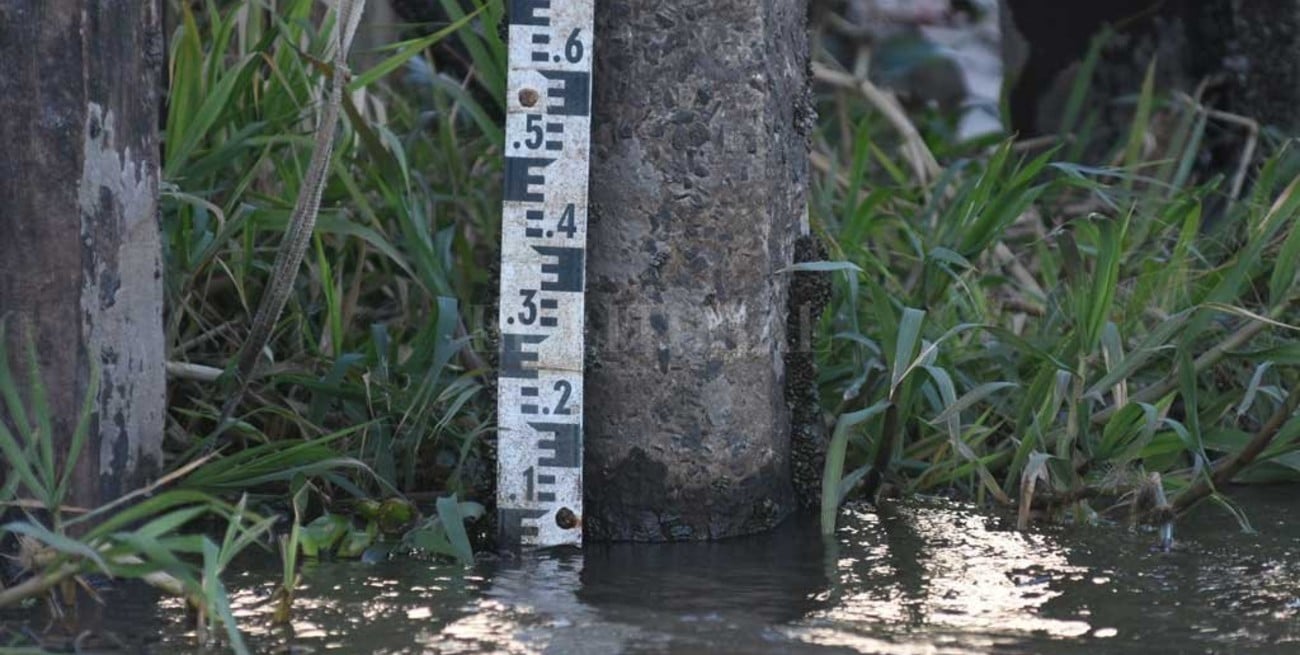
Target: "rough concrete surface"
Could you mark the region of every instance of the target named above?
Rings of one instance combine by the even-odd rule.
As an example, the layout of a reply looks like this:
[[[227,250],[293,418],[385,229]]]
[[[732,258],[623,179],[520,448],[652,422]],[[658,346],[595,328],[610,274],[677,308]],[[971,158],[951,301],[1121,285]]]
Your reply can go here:
[[[585,527],[587,538],[648,541],[721,538],[770,528],[794,507],[790,465],[790,413],[784,392],[787,298],[794,247],[806,205],[808,124],[806,2],[791,0],[674,0],[650,3],[633,0],[613,0],[597,3],[589,248]]]

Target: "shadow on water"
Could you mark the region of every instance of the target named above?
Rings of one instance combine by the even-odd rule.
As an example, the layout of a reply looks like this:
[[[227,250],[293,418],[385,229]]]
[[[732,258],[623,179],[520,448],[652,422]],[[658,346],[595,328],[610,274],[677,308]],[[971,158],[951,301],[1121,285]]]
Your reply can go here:
[[[823,545],[811,520],[799,518],[766,535],[714,543],[648,544],[596,544],[583,551],[501,562],[490,567],[491,584],[473,612],[443,629],[437,640],[423,645],[439,652],[635,653],[680,652],[771,652],[790,640],[774,628],[826,607],[828,583],[822,561]]]
[[[830,582],[824,563],[825,549],[812,517],[796,516],[769,534],[711,543],[651,544],[603,544],[587,548],[577,599],[600,614],[605,621],[641,627],[641,640],[625,644],[630,652],[674,650],[701,652],[722,647],[733,652],[770,650],[789,639],[775,628],[828,607]]]
[[[291,628],[271,628],[269,599],[277,578],[271,564],[231,576],[232,601],[256,652],[431,653],[1018,653],[1300,653],[1300,512],[1291,490],[1252,490],[1239,495],[1260,533],[1244,535],[1224,513],[1207,508],[1180,527],[1178,548],[1172,553],[1154,552],[1155,535],[1114,526],[1041,528],[1027,533],[1013,531],[1010,517],[991,516],[960,504],[923,500],[845,511],[837,541],[824,545],[811,519],[795,519],[769,535],[709,544],[592,544],[584,552],[554,553],[482,563],[470,570],[403,559],[376,564],[322,562],[305,565]],[[126,646],[117,652],[194,653],[194,641],[178,603],[126,588],[113,592],[98,625]],[[0,614],[3,624],[41,627],[40,620]]]
[[[647,607],[658,607],[690,621],[715,616],[743,616],[749,620],[770,623],[790,622],[826,605],[828,582],[823,564],[824,547],[811,517],[797,516],[768,534],[711,543],[648,544],[605,544],[590,546],[585,553],[582,585],[577,596],[583,601],[612,615],[628,610],[638,612]]]

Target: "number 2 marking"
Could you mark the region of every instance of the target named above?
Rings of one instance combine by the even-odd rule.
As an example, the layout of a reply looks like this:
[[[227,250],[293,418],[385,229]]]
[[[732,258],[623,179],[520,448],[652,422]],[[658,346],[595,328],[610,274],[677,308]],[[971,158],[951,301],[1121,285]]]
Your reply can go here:
[[[553,388],[562,394],[554,409],[554,414],[559,415],[567,415],[571,413],[568,404],[572,390],[572,385],[567,381],[561,380],[556,382]]]

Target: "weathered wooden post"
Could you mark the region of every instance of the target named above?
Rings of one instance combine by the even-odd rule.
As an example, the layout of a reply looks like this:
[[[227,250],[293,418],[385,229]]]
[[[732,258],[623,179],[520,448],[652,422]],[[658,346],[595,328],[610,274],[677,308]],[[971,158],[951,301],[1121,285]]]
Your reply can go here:
[[[137,485],[160,467],[165,405],[162,263],[158,215],[158,90],[163,54],[158,0],[107,1],[85,0],[0,0],[0,315],[8,317],[7,337],[13,370],[23,372],[28,334],[34,339],[52,413],[56,452],[65,452],[90,382],[92,366],[98,366],[101,379],[89,441],[78,463],[70,503],[91,507]]]
[[[603,0],[597,3],[589,238],[586,406],[585,522],[588,539],[672,540],[721,538],[770,528],[791,510],[790,413],[784,392],[787,300],[795,242],[805,218],[809,110],[806,2],[799,0]]]

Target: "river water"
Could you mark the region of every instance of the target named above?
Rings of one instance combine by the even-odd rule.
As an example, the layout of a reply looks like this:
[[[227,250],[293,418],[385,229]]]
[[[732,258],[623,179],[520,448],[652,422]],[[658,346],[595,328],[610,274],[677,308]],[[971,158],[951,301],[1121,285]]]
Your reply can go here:
[[[291,629],[270,627],[274,570],[249,570],[228,578],[234,604],[255,653],[899,653],[903,654],[1044,653],[1300,653],[1300,503],[1295,489],[1273,488],[1238,494],[1257,532],[1244,534],[1229,515],[1208,505],[1178,527],[1173,552],[1154,550],[1157,534],[1117,526],[1039,527],[1025,534],[1014,530],[1012,517],[993,516],[949,501],[923,500],[846,510],[836,543],[824,545],[811,520],[793,520],[771,535],[712,544],[594,545],[583,551],[481,563],[472,569],[405,560],[378,563],[324,562],[306,564]],[[198,653],[179,604],[137,596],[116,599],[103,610],[104,629],[117,633],[130,652]]]

